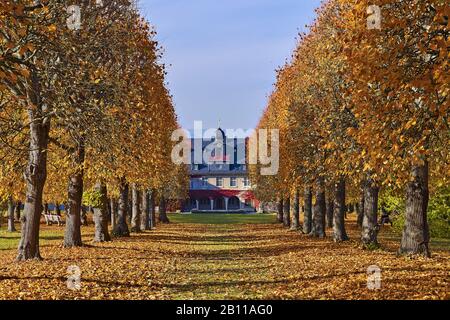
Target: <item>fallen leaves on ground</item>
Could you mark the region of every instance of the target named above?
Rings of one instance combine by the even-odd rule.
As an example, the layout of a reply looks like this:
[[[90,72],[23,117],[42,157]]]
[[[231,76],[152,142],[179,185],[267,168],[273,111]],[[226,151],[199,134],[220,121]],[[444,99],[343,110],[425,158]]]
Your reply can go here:
[[[382,241],[383,250],[363,251],[355,240],[339,244],[334,243],[329,239],[313,239],[273,224],[237,225],[171,224],[158,226],[157,230],[143,233],[101,244],[91,244],[93,228],[83,228],[83,236],[86,246],[81,248],[65,249],[60,246],[61,239],[43,243],[41,250],[44,261],[14,262],[16,250],[0,250],[0,299],[261,299],[449,299],[450,252],[445,249],[433,252],[433,259],[396,257],[397,241],[387,240]],[[382,273],[381,290],[368,290],[367,285],[367,268],[372,265],[380,266]],[[81,290],[70,290],[67,286],[67,267],[75,265],[81,269]],[[358,239],[358,231],[355,225],[351,224],[348,231],[352,239]],[[59,227],[44,227],[55,229]]]

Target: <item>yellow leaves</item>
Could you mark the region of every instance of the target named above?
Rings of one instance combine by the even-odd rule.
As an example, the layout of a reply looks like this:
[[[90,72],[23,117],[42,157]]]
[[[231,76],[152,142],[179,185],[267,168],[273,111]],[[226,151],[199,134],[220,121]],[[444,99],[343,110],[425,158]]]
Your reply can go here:
[[[169,225],[158,225],[157,229],[137,235],[133,234],[130,239],[114,239],[112,243],[92,244],[88,247],[67,250],[59,246],[65,229],[56,226],[48,227],[42,225],[44,233],[42,254],[49,259],[21,264],[12,263],[15,255],[15,243],[7,250],[0,250],[0,299],[122,299],[126,300],[141,299],[337,299],[448,299],[448,286],[449,252],[440,250],[430,259],[412,259],[396,258],[394,253],[398,250],[398,244],[391,239],[396,236],[385,226],[378,237],[385,250],[363,251],[359,249],[356,240],[347,243],[335,244],[329,239],[315,239],[302,235],[296,235],[263,221],[256,226],[251,224],[196,224],[212,217],[180,216],[170,215],[170,219],[176,223]],[[367,268],[375,263],[382,269],[382,290],[367,290]],[[67,266],[74,264],[81,268],[81,289],[77,291],[67,290]],[[360,235],[354,215],[350,214],[347,221],[350,239],[358,239]],[[90,242],[94,230],[93,225],[82,229],[84,243]],[[0,245],[9,235],[1,230]],[[269,215],[256,219],[276,218]]]
[[[55,24],[51,24],[53,25],[48,26],[48,28],[47,28],[50,33],[52,33],[56,32],[57,28]]]
[[[24,5],[22,4],[16,4],[14,7],[14,11],[17,16],[19,16],[23,15],[24,11]]]
[[[364,172],[370,172],[372,170],[372,166],[368,163],[365,163],[363,169]]]
[[[35,48],[33,44],[31,43],[29,43],[25,45],[24,48],[25,48],[31,52],[35,51]]]
[[[347,129],[347,134],[351,136],[352,135],[356,134],[357,130],[355,128],[351,127]]]
[[[10,81],[14,83],[16,83],[18,78],[16,74],[14,73],[10,73],[9,76]]]
[[[23,76],[28,78],[30,75],[30,71],[28,69],[22,68],[22,70],[21,68],[19,72],[23,75]]]
[[[24,28],[20,28],[17,32],[18,35],[22,37],[24,37],[27,33],[27,28],[23,27]]]
[[[405,128],[406,129],[408,130],[409,129],[417,124],[417,121],[415,119],[411,119],[406,123]]]

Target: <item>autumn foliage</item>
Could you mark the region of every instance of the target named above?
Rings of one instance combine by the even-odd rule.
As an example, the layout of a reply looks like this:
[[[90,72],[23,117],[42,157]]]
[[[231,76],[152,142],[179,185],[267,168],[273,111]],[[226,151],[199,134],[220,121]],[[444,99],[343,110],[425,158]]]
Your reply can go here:
[[[317,11],[318,16],[307,34],[300,34],[298,44],[290,62],[278,70],[276,84],[258,128],[280,129],[280,173],[275,177],[259,175],[254,165],[251,169],[252,179],[256,182],[258,197],[268,200],[288,201],[300,190],[305,202],[305,218],[312,220],[311,226],[305,224],[303,231],[314,236],[325,237],[324,225],[327,218],[332,219],[334,241],[347,240],[344,221],[345,203],[358,203],[363,245],[370,248],[377,246],[378,193],[384,190],[404,195],[406,205],[403,235],[400,253],[429,255],[429,233],[427,221],[427,207],[429,196],[439,187],[449,183],[449,166],[448,135],[449,131],[448,6],[447,1],[402,1],[328,0]],[[314,203],[311,208],[310,198],[314,194]],[[330,218],[326,211],[331,207]],[[377,8],[381,16],[375,15]],[[381,27],[373,28],[378,22]]]
[[[22,220],[22,234],[17,260],[40,258],[39,245],[39,226],[42,210],[47,203],[64,204],[66,215],[65,247],[82,246],[81,223],[83,193],[96,193],[95,202],[86,204],[94,208],[96,226],[95,241],[110,241],[107,227],[109,206],[116,210],[116,235],[129,235],[126,216],[130,216],[127,191],[133,187],[139,194],[139,210],[133,213],[133,219],[145,228],[149,228],[148,213],[157,198],[170,199],[183,198],[186,191],[187,173],[172,163],[169,156],[173,144],[170,139],[172,131],[179,128],[171,97],[165,82],[166,70],[160,60],[162,51],[155,39],[156,32],[153,27],[142,18],[131,1],[83,1],[74,8],[60,1],[49,0],[35,1],[2,1],[0,5],[0,94],[0,156],[2,160],[0,175],[0,194],[15,205],[20,201],[25,204]]]

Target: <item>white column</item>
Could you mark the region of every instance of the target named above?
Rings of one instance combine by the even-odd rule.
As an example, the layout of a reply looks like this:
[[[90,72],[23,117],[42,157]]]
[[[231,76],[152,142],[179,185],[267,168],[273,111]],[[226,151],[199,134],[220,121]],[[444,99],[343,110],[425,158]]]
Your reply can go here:
[[[214,200],[212,199],[210,199],[211,209],[212,212],[214,209]]]
[[[229,198],[228,197],[224,197],[225,201],[225,210],[228,211],[228,206]]]
[[[199,207],[199,200],[196,200],[196,210],[197,210],[201,209]]]
[[[240,209],[244,209],[244,201],[246,200],[242,199],[239,199],[239,201]]]

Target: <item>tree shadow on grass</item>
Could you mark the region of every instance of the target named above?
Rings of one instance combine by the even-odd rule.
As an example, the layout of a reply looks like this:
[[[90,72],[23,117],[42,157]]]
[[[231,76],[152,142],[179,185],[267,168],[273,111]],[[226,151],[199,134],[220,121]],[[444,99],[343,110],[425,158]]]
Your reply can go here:
[[[338,272],[331,274],[322,275],[320,274],[309,276],[303,276],[301,275],[287,279],[256,280],[243,280],[211,281],[207,281],[200,283],[183,283],[162,285],[163,287],[172,289],[179,293],[189,292],[196,290],[204,291],[213,287],[221,287],[228,288],[246,286],[252,287],[256,285],[262,286],[267,285],[283,284],[287,285],[293,283],[302,282],[306,283],[319,280],[322,281],[338,277],[347,278],[361,275],[366,276],[367,274],[366,270],[354,270],[356,271]],[[423,272],[422,270],[411,267],[405,268],[384,268],[382,272],[402,272],[406,271],[415,272]],[[432,269],[426,271],[437,272],[444,272],[440,269]],[[401,282],[408,282],[408,279],[400,279]]]
[[[97,280],[99,279],[82,278],[81,281],[88,283],[93,283],[109,287],[114,286],[122,286],[137,288],[147,287],[147,285],[143,285],[126,282],[111,281]],[[28,277],[8,276],[0,276],[0,281],[5,280],[18,280],[16,281],[25,280],[58,280],[64,283],[67,281],[67,277],[59,276],[32,276]]]
[[[160,234],[146,237],[147,240],[162,242],[167,241],[175,241],[198,242],[209,242],[232,243],[252,242],[261,241],[280,240],[281,236],[264,236],[242,235],[231,235],[223,234],[211,236],[180,235],[175,236],[173,235],[166,235]],[[137,237],[133,237],[135,241],[142,241],[138,235]],[[291,234],[285,238],[292,240]]]
[[[298,252],[314,248],[321,248],[320,246],[312,245],[306,246],[303,244],[281,244],[279,245],[272,245],[257,247],[251,246],[244,248],[235,248],[215,250],[210,250],[182,251],[170,253],[171,255],[183,258],[187,258],[205,260],[250,260],[262,258],[275,257],[292,252]]]
[[[269,270],[274,266],[260,266],[244,267],[240,266],[242,267],[228,268],[222,268],[215,270],[214,271],[214,272],[227,273],[234,273],[238,274],[244,272],[252,272],[265,270]],[[179,272],[182,272],[180,273],[195,274],[210,274],[213,272],[210,270],[205,270],[189,269],[185,269]]]

